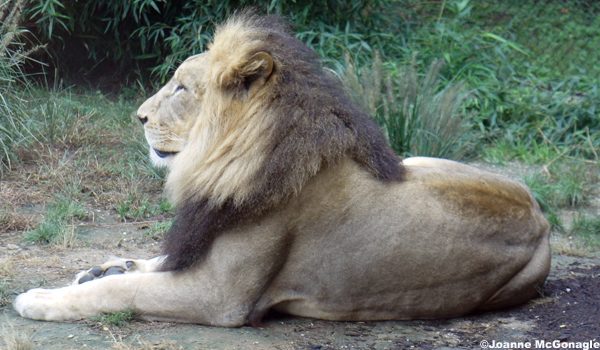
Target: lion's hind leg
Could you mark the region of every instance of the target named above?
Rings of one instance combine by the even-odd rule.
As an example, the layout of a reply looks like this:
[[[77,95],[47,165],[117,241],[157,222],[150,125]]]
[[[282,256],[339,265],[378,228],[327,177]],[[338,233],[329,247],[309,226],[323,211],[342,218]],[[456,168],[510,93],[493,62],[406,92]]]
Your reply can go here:
[[[159,256],[151,259],[139,259],[113,258],[102,264],[80,272],[76,276],[72,284],[76,285],[84,283],[111,275],[130,273],[144,273],[157,271],[166,256]]]
[[[551,255],[547,235],[539,244],[532,257],[525,267],[481,306],[478,309],[478,311],[488,311],[501,309],[521,304],[534,297],[541,295],[542,286],[549,272]]]

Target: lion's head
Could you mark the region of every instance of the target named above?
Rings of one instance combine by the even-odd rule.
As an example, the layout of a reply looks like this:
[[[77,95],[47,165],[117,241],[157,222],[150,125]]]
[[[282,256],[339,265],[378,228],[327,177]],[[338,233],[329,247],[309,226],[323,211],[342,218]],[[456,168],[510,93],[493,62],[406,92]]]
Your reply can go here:
[[[345,157],[350,157],[381,181],[396,181],[401,179],[403,170],[400,160],[389,147],[377,125],[349,99],[337,79],[323,70],[315,53],[291,35],[285,23],[277,17],[243,13],[232,18],[218,28],[212,43],[204,54],[191,57],[180,66],[170,82],[140,107],[137,115],[144,124],[153,160],[158,164],[166,165],[170,168],[166,188],[178,209],[175,222],[166,239],[165,249],[168,256],[165,269],[179,269],[187,267],[202,257],[214,236],[235,223],[262,215],[301,191],[305,183],[322,168],[335,164]]]
[[[150,147],[150,158],[155,165],[161,167],[169,167],[175,155],[182,151],[186,146],[190,130],[198,116],[204,91],[204,83],[201,79],[204,75],[206,61],[203,54],[190,57],[182,63],[168,83],[153,96],[145,101],[139,108],[137,114],[144,127],[146,139]]]

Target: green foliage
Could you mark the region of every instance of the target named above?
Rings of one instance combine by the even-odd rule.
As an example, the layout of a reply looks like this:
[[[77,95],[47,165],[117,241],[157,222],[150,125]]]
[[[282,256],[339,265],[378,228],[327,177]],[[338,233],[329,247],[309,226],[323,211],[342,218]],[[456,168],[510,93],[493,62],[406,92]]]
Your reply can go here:
[[[30,56],[38,47],[28,48],[23,38],[26,32],[20,27],[21,17],[24,1],[1,1],[0,6],[0,174],[10,165],[13,158],[12,151],[16,145],[28,139],[30,135],[25,120],[24,102],[21,91],[16,89],[24,80],[25,76],[21,69]]]
[[[600,35],[599,15],[600,4],[587,1],[551,1],[543,2],[529,1],[477,2],[464,0],[422,4],[417,12],[421,17],[409,32],[405,50],[407,55],[419,51],[419,58],[426,62],[442,57],[447,64],[442,74],[448,79],[464,81],[474,94],[469,106],[473,113],[473,121],[491,144],[502,142],[504,146],[529,149],[551,144],[568,155],[598,160],[597,150],[600,146],[599,88],[600,84],[597,62],[600,58],[600,41],[591,39]]]
[[[525,181],[535,194],[536,198],[542,207],[548,208],[552,207],[557,208],[575,207],[582,204],[587,200],[589,193],[587,186],[588,183],[581,173],[581,169],[567,169],[567,167],[562,167],[556,171],[555,175],[547,175],[537,174],[533,176],[527,177]]]
[[[91,319],[104,325],[116,327],[121,327],[129,323],[135,319],[135,312],[131,310],[124,311],[110,313],[106,313]]]
[[[116,65],[120,76],[144,78],[149,68],[162,82],[185,57],[204,50],[214,31],[214,25],[238,10],[249,6],[257,8],[259,13],[278,13],[290,19],[299,38],[317,51],[328,66],[339,72],[347,71],[344,55],[349,55],[358,72],[371,69],[375,52],[380,52],[382,69],[380,80],[384,96],[376,106],[369,106],[386,130],[396,149],[410,154],[425,153],[459,157],[472,147],[451,151],[457,144],[439,144],[444,132],[436,123],[446,120],[456,123],[456,118],[420,119],[438,113],[436,109],[443,105],[447,112],[456,107],[462,123],[444,126],[444,130],[462,130],[464,125],[470,126],[481,136],[480,141],[502,146],[500,150],[486,149],[485,157],[501,161],[504,156],[538,163],[549,161],[555,156],[564,155],[598,160],[600,145],[600,67],[596,64],[600,59],[600,25],[600,3],[578,0],[568,2],[553,0],[543,2],[510,0],[501,2],[454,0],[426,2],[414,0],[366,0],[310,2],[306,1],[255,1],[245,0],[168,2],[157,0],[86,2],[67,0],[34,0],[27,14],[37,23],[36,31],[47,38],[60,70],[77,76],[95,73],[102,76]],[[406,98],[401,88],[402,80],[424,83],[434,70],[438,71],[431,96],[418,85],[420,100],[403,105]],[[427,132],[417,132],[416,122],[427,125]],[[85,62],[71,60],[82,55],[89,58]],[[438,99],[430,105],[422,97]],[[386,93],[388,74],[391,81]],[[470,91],[466,101],[464,91]],[[144,91],[147,84],[139,83]]]
[[[87,218],[87,212],[82,205],[70,198],[63,196],[58,196],[53,203],[48,205],[46,214],[43,220],[36,228],[25,233],[25,240],[29,242],[44,244],[59,244],[70,245],[74,237],[74,228],[72,224],[74,220],[82,220]]]
[[[582,238],[586,245],[592,248],[600,249],[600,217],[596,216],[591,216],[580,214],[575,217],[570,232],[573,235]]]
[[[566,208],[575,208],[584,204],[587,202],[591,193],[591,186],[598,182],[598,165],[587,165],[580,161],[561,161],[546,168],[546,173],[538,173],[524,178],[525,182],[542,208],[546,213],[549,220],[553,228],[563,232],[564,229],[558,215],[558,210]]]
[[[154,240],[158,240],[162,239],[165,233],[169,230],[172,225],[172,220],[169,220],[165,221],[157,222],[150,226],[146,232],[145,233],[146,236],[153,239]]]
[[[249,7],[255,8],[262,13],[275,13],[287,16],[296,24],[299,37],[325,57],[341,59],[343,53],[350,49],[358,56],[369,58],[373,46],[389,40],[395,36],[388,34],[390,29],[398,27],[398,21],[385,15],[384,9],[393,2],[386,0],[366,0],[310,2],[231,0],[220,1],[210,0],[178,2],[156,0],[87,2],[60,0],[35,0],[27,13],[37,24],[37,30],[53,43],[54,52],[60,58],[73,53],[64,50],[74,44],[86,49],[91,62],[99,62],[105,59],[119,63],[130,71],[149,66],[163,80],[170,74],[175,66],[191,54],[203,51],[212,36],[215,25],[231,15],[237,10]]]
[[[354,96],[381,124],[391,145],[399,154],[443,157],[448,158],[460,158],[466,155],[470,149],[473,138],[466,123],[464,104],[468,94],[462,83],[442,83],[440,72],[444,64],[440,60],[433,62],[423,77],[419,77],[416,63],[413,59],[412,64],[400,67],[394,67],[393,71],[383,69],[379,56],[376,55],[370,68],[363,68],[360,72],[349,63],[344,78]]]
[[[128,195],[126,199],[118,203],[115,209],[117,213],[122,221],[134,220],[135,221],[148,218],[162,214],[167,214],[172,212],[172,206],[167,200],[162,200],[157,204],[151,202],[147,196],[133,192]]]

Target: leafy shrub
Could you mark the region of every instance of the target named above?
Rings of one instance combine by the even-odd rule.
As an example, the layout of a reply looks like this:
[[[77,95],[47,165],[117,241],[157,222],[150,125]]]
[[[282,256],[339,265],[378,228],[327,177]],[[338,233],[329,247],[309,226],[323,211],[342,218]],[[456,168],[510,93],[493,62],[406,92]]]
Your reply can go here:
[[[491,147],[501,144],[502,150],[486,151],[487,155],[518,157],[540,151],[547,154],[529,157],[529,161],[544,162],[560,155],[599,160],[600,138],[600,66],[596,64],[600,57],[600,4],[588,0],[560,1],[509,0],[500,2],[459,0],[430,1],[404,0],[332,0],[320,2],[274,0],[269,2],[245,0],[171,2],[158,0],[116,1],[33,0],[26,13],[36,24],[35,31],[46,37],[61,72],[73,76],[104,76],[122,85],[125,77],[144,78],[150,70],[163,81],[183,58],[203,50],[210,39],[214,26],[237,9],[253,6],[260,12],[282,14],[293,22],[297,36],[320,54],[327,66],[338,72],[347,70],[343,55],[349,54],[357,70],[370,69],[374,52],[380,52],[384,75],[392,74],[390,85],[382,75],[379,102],[369,109],[375,113],[398,150],[416,155],[426,148],[448,148],[441,145],[414,146],[416,141],[432,144],[431,134],[416,135],[416,121],[428,124],[421,116],[432,105],[413,103],[410,111],[404,107],[398,80],[411,78],[405,67],[411,65],[416,76],[427,76],[427,68],[440,59],[445,63],[439,70],[436,94],[459,81],[470,96],[459,105],[463,120],[473,127]],[[446,97],[461,100],[465,96],[449,88]],[[449,154],[441,150],[426,154]],[[400,69],[409,75],[403,79]],[[415,121],[406,112],[414,113]],[[150,84],[140,83],[143,89]]]
[[[16,89],[19,84],[24,82],[24,74],[21,69],[22,65],[26,62],[34,51],[38,50],[40,46],[28,47],[23,39],[24,30],[20,28],[21,14],[25,0],[12,2],[8,1],[0,1],[0,122],[0,173],[11,164],[13,157],[11,152],[15,145],[27,139],[30,135],[25,119],[24,102],[21,95],[21,90]]]
[[[394,67],[397,72],[393,76],[383,68],[380,58],[376,54],[371,67],[358,70],[350,63],[346,64],[348,68],[344,76],[347,85],[356,99],[379,121],[392,147],[400,154],[442,157],[456,159],[465,156],[469,151],[473,139],[466,122],[464,104],[468,94],[463,83],[443,83],[440,72],[444,64],[441,60],[432,62],[424,77],[419,77],[416,63],[400,67]]]
[[[387,0],[361,0],[343,1],[335,0],[319,2],[274,0],[269,2],[245,0],[199,0],[180,2],[154,0],[132,1],[108,1],[34,0],[27,13],[37,24],[37,31],[51,42],[57,64],[64,70],[74,69],[69,65],[75,51],[88,56],[92,66],[105,60],[119,65],[122,71],[130,72],[148,67],[163,80],[168,76],[176,65],[191,54],[203,51],[212,36],[215,25],[239,9],[253,7],[264,13],[275,13],[290,17],[297,27],[298,36],[324,56],[332,59],[341,58],[343,53],[350,49],[359,57],[368,58],[371,54],[372,46],[388,41],[392,36],[386,33],[393,27],[399,27],[398,21],[385,14],[384,8],[394,2]]]

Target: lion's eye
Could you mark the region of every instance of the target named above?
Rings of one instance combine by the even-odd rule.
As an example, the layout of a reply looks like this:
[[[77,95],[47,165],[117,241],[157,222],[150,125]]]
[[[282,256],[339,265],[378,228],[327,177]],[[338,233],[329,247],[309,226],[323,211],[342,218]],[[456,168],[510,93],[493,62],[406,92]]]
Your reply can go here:
[[[177,85],[174,91],[174,93],[176,93],[181,91],[185,91],[188,89],[185,86],[181,85]]]

